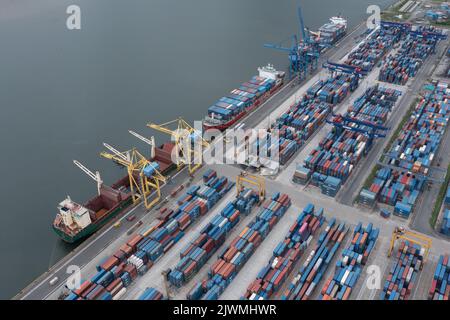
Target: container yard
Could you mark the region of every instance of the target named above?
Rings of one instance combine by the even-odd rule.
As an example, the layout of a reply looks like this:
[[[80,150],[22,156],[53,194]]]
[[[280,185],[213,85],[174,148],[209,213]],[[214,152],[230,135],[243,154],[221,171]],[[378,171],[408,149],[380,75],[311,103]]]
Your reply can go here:
[[[281,286],[291,272],[296,263],[312,241],[315,234],[324,221],[323,210],[315,211],[314,205],[309,204],[298,217],[294,224],[290,227],[289,232],[285,237],[285,239],[278,244],[273,251],[273,255],[268,263],[260,272],[256,280],[248,287],[245,298],[249,300],[257,300],[268,299],[279,290]]]
[[[366,30],[364,25],[358,27],[359,36],[347,36],[347,20],[335,16],[319,29],[320,35],[308,30],[296,48],[313,48],[312,39],[320,39],[319,70],[305,78],[303,83],[270,65],[258,69],[259,74],[210,105],[202,128],[225,130],[234,126],[267,129],[258,137],[235,147],[241,153],[250,145],[258,152],[257,159],[249,157],[244,165],[207,163],[197,166],[168,162],[168,145],[161,147],[157,155],[132,164],[135,171],[111,188],[130,198],[122,218],[104,228],[81,245],[80,249],[19,295],[20,300],[31,298],[77,300],[420,300],[448,300],[450,291],[449,278],[450,190],[445,193],[438,232],[420,232],[411,226],[408,219],[421,202],[436,169],[436,157],[444,143],[450,112],[448,101],[449,84],[442,80],[425,81],[433,66],[439,63],[441,48],[448,43],[445,32],[438,28],[383,21],[377,29]],[[178,128],[188,129],[186,137],[165,125],[148,124],[150,128],[175,136],[169,149],[195,155],[192,145],[197,131],[179,119]],[[79,264],[83,273],[81,286],[70,290],[64,284],[63,268],[68,264]],[[357,182],[357,204],[342,203],[339,197],[358,176],[371,176],[366,187]],[[379,268],[382,278],[380,288],[370,288],[367,269],[374,266]],[[61,218],[68,209],[88,208],[87,213],[94,217],[106,212],[92,207],[60,203]],[[129,154],[117,152],[107,147],[112,153],[110,159],[128,168]],[[259,156],[277,152],[280,157],[275,167],[264,166]],[[420,83],[420,97],[409,112],[407,102],[415,96],[414,83]],[[136,187],[151,185],[151,193],[142,187],[139,204],[131,187],[138,176]],[[220,143],[228,144],[222,136],[213,141],[201,141],[207,150]],[[416,10],[417,2],[408,0],[401,8],[407,12]],[[157,205],[146,206],[147,198],[160,197]],[[363,164],[370,161],[375,169],[372,176]],[[404,122],[395,115],[406,114]],[[278,141],[273,140],[275,130],[279,134]],[[85,261],[80,258],[84,254],[91,259]],[[292,51],[287,50],[292,64]],[[180,144],[189,140],[187,147]]]
[[[192,300],[204,299],[205,300],[214,300],[218,299],[225,289],[233,280],[242,267],[249,259],[255,250],[267,236],[274,226],[284,214],[291,204],[290,199],[287,195],[277,193],[263,204],[263,208],[260,212],[241,232],[238,237],[234,238],[230,246],[226,247],[218,257],[217,261],[212,265],[208,274],[208,278],[195,285],[187,295],[187,299]]]
[[[234,182],[228,182],[227,177],[218,177],[216,171],[209,170],[203,174],[203,185],[194,185],[171,206],[162,208],[159,212],[158,219],[154,221],[153,225],[128,239],[112,256],[106,257],[96,268],[98,272],[88,280],[84,281],[82,285],[83,290],[79,289],[71,292],[68,298],[72,300],[84,299],[91,300],[100,297],[104,300],[117,300],[119,295],[124,295],[127,287],[140,276],[144,275],[160,257],[169,251],[184,235],[191,223],[203,216],[234,186]],[[197,247],[194,257],[201,263],[207,256],[207,251]],[[189,277],[196,269],[196,260],[191,260],[192,264],[183,270]],[[183,274],[179,279],[173,275],[173,279],[181,282],[186,279]],[[125,291],[117,291],[118,286]],[[232,219],[237,222],[238,215]],[[220,237],[219,233],[214,235]]]
[[[424,28],[418,28],[417,30],[409,32],[406,36],[406,39],[402,39],[400,48],[396,52],[389,55],[383,59],[379,77],[380,81],[392,83],[400,85],[405,85],[411,77],[415,76],[425,60],[432,54],[436,53],[436,46],[440,39],[439,35],[442,35],[442,30],[434,28],[430,30],[424,30]],[[435,36],[423,36],[427,31],[437,35]]]
[[[214,216],[210,223],[201,230],[198,237],[180,252],[180,262],[172,269],[168,275],[169,282],[176,287],[180,287],[186,284],[205,264],[210,257],[214,255],[224,241],[231,230],[239,223],[241,213],[248,215],[253,207],[259,200],[258,195],[250,189],[244,189],[241,193],[238,198],[232,202],[228,203],[224,209],[218,215]]]
[[[318,237],[316,246],[314,248],[310,253],[307,259],[299,269],[297,274],[291,282],[281,297],[282,300],[305,300],[310,299],[317,288],[332,260],[348,232],[348,229],[344,223],[337,223],[335,219],[332,219],[328,224],[325,230]]]
[[[348,300],[356,284],[362,273],[363,269],[367,262],[370,255],[374,248],[379,233],[379,229],[374,228],[370,223],[365,229],[360,222],[354,230],[351,245],[342,252],[342,259],[336,263],[334,276],[328,279],[322,289],[320,299],[325,300],[329,300],[333,299],[340,300]]]
[[[433,278],[428,298],[431,300],[449,300],[450,292],[450,287],[449,280],[450,272],[449,255],[440,255],[435,272]]]
[[[394,208],[394,214],[408,218],[413,210],[419,196],[425,187],[435,155],[438,149],[447,126],[449,113],[447,101],[447,94],[448,84],[441,82],[424,86],[425,94],[414,108],[413,112],[388,151],[382,156],[386,159],[383,166],[378,170],[369,190],[361,190],[360,201],[367,204],[372,204],[377,201],[390,206]]]
[[[408,300],[411,294],[411,292],[416,283],[418,276],[422,269],[424,258],[424,250],[420,246],[412,244],[406,241],[401,243],[396,255],[396,260],[392,266],[390,267],[389,274],[383,287],[383,290],[379,299],[388,300]]]
[[[386,121],[401,93],[395,90],[386,88],[377,85],[370,88],[350,106],[344,115],[336,115],[330,123],[334,125],[333,129],[320,142],[318,147],[312,151],[306,159],[303,167],[299,167],[294,174],[295,179],[306,183],[305,179],[309,176],[311,177],[311,184],[320,188],[323,194],[334,197],[350,175],[353,169],[369,151],[377,134],[377,129],[381,128]]]
[[[365,71],[371,71],[384,56],[390,50],[400,41],[402,34],[402,28],[397,26],[388,26],[383,24],[380,28],[373,30],[366,39],[362,42],[350,53],[344,63],[348,65],[360,68]]]

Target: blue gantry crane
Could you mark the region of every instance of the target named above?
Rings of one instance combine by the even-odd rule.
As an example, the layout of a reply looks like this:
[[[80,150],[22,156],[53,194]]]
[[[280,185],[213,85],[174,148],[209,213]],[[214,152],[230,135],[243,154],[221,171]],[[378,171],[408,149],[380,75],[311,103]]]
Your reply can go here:
[[[330,72],[335,73],[339,72],[343,73],[359,75],[357,76],[361,77],[367,75],[367,71],[362,70],[360,67],[350,65],[346,64],[342,64],[329,61],[327,61],[327,62],[323,64],[323,67],[329,70]]]
[[[372,148],[373,142],[375,138],[384,138],[387,136],[382,132],[378,131],[386,131],[390,129],[372,122],[358,119],[351,117],[347,115],[337,115],[333,113],[333,120],[326,120],[326,122],[334,126],[335,130],[337,130],[337,134],[341,134],[343,130],[362,133],[364,135],[368,138],[367,142],[367,146],[364,153],[366,153]]]
[[[299,80],[303,80],[309,72],[311,72],[317,68],[318,62],[320,56],[319,43],[316,39],[312,37],[310,32],[305,28],[300,4],[297,11],[299,22],[301,41],[295,34],[291,38],[291,47],[286,47],[281,44],[265,44],[264,47],[286,52],[288,53],[289,63],[289,77],[292,78],[297,75]]]

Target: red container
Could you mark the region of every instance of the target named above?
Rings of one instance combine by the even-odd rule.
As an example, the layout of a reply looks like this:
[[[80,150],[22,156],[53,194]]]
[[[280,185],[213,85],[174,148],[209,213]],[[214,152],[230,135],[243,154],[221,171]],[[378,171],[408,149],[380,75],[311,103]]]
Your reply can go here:
[[[112,256],[106,260],[101,266],[101,268],[107,271],[109,271],[115,266],[119,264],[119,259],[117,257],[113,256]]]
[[[143,236],[139,234],[135,234],[127,243],[129,247],[130,246],[133,250],[134,251],[136,250],[136,246],[143,238]]]

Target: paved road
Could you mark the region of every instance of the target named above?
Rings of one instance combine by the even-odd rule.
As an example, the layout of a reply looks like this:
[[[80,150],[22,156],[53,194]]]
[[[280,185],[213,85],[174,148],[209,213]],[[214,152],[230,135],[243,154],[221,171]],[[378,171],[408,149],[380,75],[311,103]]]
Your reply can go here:
[[[142,205],[138,205],[123,215],[120,220],[122,225],[120,228],[115,228],[110,224],[99,231],[56,264],[48,271],[20,292],[14,299],[44,299],[48,297],[57,290],[61,290],[61,288],[69,276],[66,272],[67,266],[72,265],[83,267],[96,256],[112,242],[120,236],[136,228],[135,225],[131,225],[125,218],[133,213],[136,217],[137,222],[147,214]],[[299,86],[306,82],[306,80],[299,84],[293,81],[280,90],[280,92],[272,97],[256,111],[243,120],[247,127],[251,127],[259,123],[297,90]],[[350,50],[355,44],[355,37],[361,36],[365,30],[364,24],[361,24],[345,38],[334,48],[328,50],[319,61],[319,66],[327,60],[338,60]],[[188,179],[187,170],[180,170],[169,184],[162,186],[161,190],[163,198],[168,196],[171,191],[174,187],[183,183]],[[59,277],[58,285],[52,286],[48,282],[55,277]],[[320,71],[319,70],[308,78]]]

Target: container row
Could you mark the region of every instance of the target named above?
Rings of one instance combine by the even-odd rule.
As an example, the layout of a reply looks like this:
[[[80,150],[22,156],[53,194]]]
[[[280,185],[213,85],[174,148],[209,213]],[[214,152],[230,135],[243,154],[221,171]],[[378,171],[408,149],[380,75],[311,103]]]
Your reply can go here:
[[[450,261],[448,255],[441,255],[439,258],[432,282],[431,287],[429,291],[429,300],[449,300],[450,294]]]
[[[360,222],[354,229],[353,236],[351,243],[342,253],[342,258],[337,262],[334,275],[327,280],[321,291],[320,299],[327,300],[348,300],[358,280],[369,257],[375,246],[379,233],[379,229],[375,228],[370,224],[364,228]]]
[[[407,241],[402,241],[398,249],[396,256],[396,260],[391,267],[380,296],[380,300],[408,300],[412,292],[414,285],[418,279],[418,276],[423,266],[424,255],[425,251],[420,245],[411,244]]]
[[[359,199],[363,203],[373,207],[376,201],[394,206],[394,213],[407,218],[412,211],[419,195],[423,190],[424,184],[430,168],[440,145],[447,126],[450,114],[449,93],[448,84],[441,82],[435,82],[424,87],[425,94],[416,105],[388,151],[382,156],[386,165],[379,169],[369,189],[362,190]]]
[[[285,194],[277,193],[263,203],[263,207],[257,215],[225,249],[219,255],[217,261],[213,263],[208,273],[208,277],[193,287],[187,295],[187,299],[192,300],[196,300],[200,299],[207,300],[217,300],[224,291],[233,280],[258,247],[291,205],[291,199]]]
[[[388,117],[401,93],[396,90],[390,89],[375,85],[365,91],[363,95],[355,100],[344,115],[336,115],[331,122],[333,126],[332,130],[320,141],[318,146],[312,150],[304,162],[304,166],[299,165],[294,173],[293,182],[305,184],[311,177],[311,183],[321,188],[322,193],[333,197],[337,194],[342,184],[347,180],[354,168],[362,158],[371,148],[377,127],[381,126],[387,121]]]
[[[67,298],[69,300],[85,299],[90,300],[117,300],[125,294],[127,288],[139,275],[143,275],[156,261],[184,236],[184,232],[190,224],[205,214],[234,186],[234,182],[230,182],[224,177],[218,177],[215,171],[209,171],[204,176],[204,181],[202,185],[195,185],[188,189],[186,193],[178,199],[174,205],[161,209],[157,217],[148,229],[133,236],[112,255],[103,259],[97,267],[97,274],[82,283],[81,287],[71,292]]]
[[[213,217],[209,223],[200,231],[199,235],[184,248],[180,251],[180,262],[169,272],[168,277],[169,282],[176,287],[180,287],[189,282],[206,263],[211,256],[216,252],[225,241],[230,233],[240,221],[241,215],[241,211],[237,208],[242,208],[244,213],[248,214],[253,206],[259,202],[259,198],[258,194],[250,189],[244,189],[235,200],[229,202],[221,212]]]
[[[327,270],[332,260],[344,239],[348,230],[344,223],[338,224],[334,218],[328,223],[328,224],[325,230],[320,235],[315,246],[306,260],[296,275],[288,286],[281,298],[283,300],[304,300],[311,299],[315,289],[317,288],[324,274]]]
[[[250,300],[261,300],[270,299],[273,294],[277,293],[291,272],[297,262],[307,249],[317,231],[325,220],[322,208],[316,212],[313,204],[308,204],[299,215],[296,220],[291,226],[285,238],[275,247],[271,258],[266,266],[262,268],[257,277],[248,287],[244,298]]]

